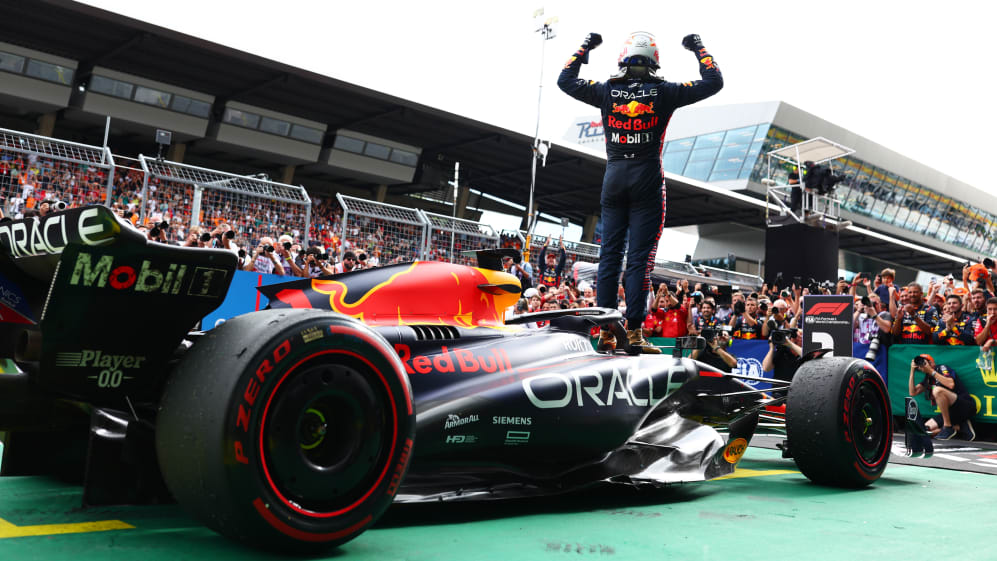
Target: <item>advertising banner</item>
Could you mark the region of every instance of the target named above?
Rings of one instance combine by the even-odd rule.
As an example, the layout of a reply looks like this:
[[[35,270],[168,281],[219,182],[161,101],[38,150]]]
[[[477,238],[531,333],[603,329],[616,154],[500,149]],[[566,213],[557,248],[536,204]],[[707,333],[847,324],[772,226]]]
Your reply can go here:
[[[802,307],[804,311],[803,326],[803,350],[804,354],[823,348],[833,348],[833,356],[851,356],[853,351],[852,344],[853,312],[854,298],[850,295],[805,295],[803,299]]]
[[[982,354],[979,347],[928,345],[892,345],[889,350],[889,371],[888,384],[892,413],[896,415],[904,415],[904,398],[910,395],[908,386],[911,360],[919,354],[924,353],[931,355],[937,364],[943,364],[951,368],[965,385],[976,405],[977,414],[971,419],[975,422],[997,422],[997,380],[992,353]],[[936,407],[931,406],[924,393],[916,397],[921,413],[926,418],[932,416],[938,412]],[[920,383],[924,376],[921,372],[914,372],[914,384]]]

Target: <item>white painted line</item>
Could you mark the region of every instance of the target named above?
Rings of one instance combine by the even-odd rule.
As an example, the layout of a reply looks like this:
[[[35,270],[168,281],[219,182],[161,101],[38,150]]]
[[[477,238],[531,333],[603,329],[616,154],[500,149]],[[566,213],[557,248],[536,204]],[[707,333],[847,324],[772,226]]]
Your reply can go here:
[[[972,458],[967,458],[946,454],[936,453],[932,456],[935,458],[939,458],[959,462],[963,462],[970,461]]]
[[[974,459],[978,462],[983,462],[989,465],[994,466],[992,465],[997,465],[997,460],[985,458],[976,458]]]

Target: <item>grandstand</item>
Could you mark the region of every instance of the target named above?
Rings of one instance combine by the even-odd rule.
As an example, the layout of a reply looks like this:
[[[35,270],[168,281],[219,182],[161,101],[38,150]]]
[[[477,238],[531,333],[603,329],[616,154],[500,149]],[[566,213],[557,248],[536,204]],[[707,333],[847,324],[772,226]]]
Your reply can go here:
[[[450,239],[464,250],[470,240],[496,239],[495,231],[478,232],[452,219],[477,221],[484,209],[520,216],[528,198],[530,137],[249,54],[78,3],[26,1],[7,6],[0,49],[0,127],[92,147],[113,150],[113,176],[109,164],[59,159],[39,153],[39,186],[70,183],[64,197],[73,203],[102,201],[149,219],[161,217],[179,233],[194,225],[188,206],[195,198],[194,186],[143,175],[139,155],[150,161],[161,152],[164,161],[241,176],[264,174],[274,184],[304,187],[313,217],[278,215],[239,201],[246,214],[234,214],[233,201],[206,194],[196,221],[211,226],[226,220],[255,236],[264,220],[340,252],[352,247],[417,255],[427,239],[436,244],[430,254],[452,258]],[[758,237],[770,209],[752,189],[735,189],[687,170],[667,167],[669,190],[668,227],[697,226],[702,240],[695,260],[722,258],[734,252],[739,271],[761,273]],[[918,271],[947,272],[955,265],[979,257],[985,233],[976,233],[970,248],[959,231],[978,232],[977,226],[951,229],[961,206],[938,214],[953,237],[859,221],[839,235],[843,256],[858,255],[876,265],[894,265],[901,280],[914,277]],[[555,144],[538,176],[536,201],[543,217],[557,221],[564,217],[584,228],[583,241],[593,241],[598,221],[598,193],[605,157],[572,146]],[[436,233],[396,251],[366,232],[361,240],[346,239],[337,194],[439,215]],[[778,120],[765,131],[814,132]],[[172,144],[158,147],[154,141],[156,129],[172,131]],[[4,157],[6,169],[31,169],[30,162]],[[457,197],[448,182],[458,161],[461,172]],[[588,249],[573,253],[581,260],[595,260],[596,254]],[[9,172],[2,181],[9,199],[14,193]],[[22,187],[19,198],[17,210],[29,203]],[[846,209],[863,209],[857,195]],[[741,228],[734,236],[724,228],[728,223]],[[916,180],[928,184],[921,176],[908,178],[905,190]],[[684,133],[673,123],[669,135]],[[262,222],[249,216],[262,211]],[[760,152],[749,142],[747,152]]]

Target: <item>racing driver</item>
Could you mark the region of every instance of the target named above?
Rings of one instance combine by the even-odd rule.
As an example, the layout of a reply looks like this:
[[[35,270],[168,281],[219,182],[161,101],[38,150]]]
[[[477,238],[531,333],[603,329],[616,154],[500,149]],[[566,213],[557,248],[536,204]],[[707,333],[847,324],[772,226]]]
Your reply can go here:
[[[712,56],[705,50],[698,34],[686,35],[681,44],[697,56],[702,80],[680,83],[667,82],[654,74],[659,67],[658,48],[654,37],[648,32],[633,32],[625,42],[618,61],[620,71],[605,82],[596,82],[577,78],[581,64],[588,62],[588,53],[603,41],[599,34],[590,32],[578,51],[569,59],[558,79],[558,86],[569,95],[583,102],[600,108],[606,137],[607,165],[601,191],[602,246],[597,281],[597,304],[601,307],[614,308],[625,242],[630,235],[624,280],[628,343],[645,354],[661,352],[644,339],[641,327],[645,315],[646,295],[651,289],[650,273],[665,217],[666,204],[661,155],[662,142],[669,119],[675,109],[704,99],[718,92],[723,86],[722,76]],[[604,329],[600,333],[599,350],[612,351],[617,343],[611,331]]]

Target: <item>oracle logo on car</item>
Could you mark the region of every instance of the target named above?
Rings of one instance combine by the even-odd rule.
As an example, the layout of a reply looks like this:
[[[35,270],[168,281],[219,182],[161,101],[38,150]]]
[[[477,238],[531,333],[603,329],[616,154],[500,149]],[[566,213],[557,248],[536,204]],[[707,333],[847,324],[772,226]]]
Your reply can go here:
[[[655,392],[655,377],[649,373],[641,372],[638,367],[632,367],[624,374],[615,367],[609,376],[608,384],[604,384],[604,374],[599,372],[548,373],[525,379],[521,381],[525,393],[531,404],[540,409],[561,408],[573,406],[584,407],[588,404],[600,406],[611,406],[616,402],[624,401],[627,405],[641,407],[654,406],[682,384],[673,382],[672,369],[659,374],[659,380],[666,377],[664,385],[659,383]]]

